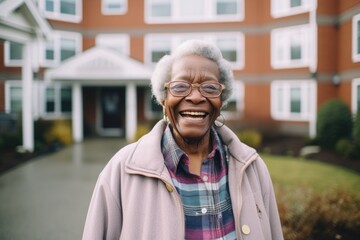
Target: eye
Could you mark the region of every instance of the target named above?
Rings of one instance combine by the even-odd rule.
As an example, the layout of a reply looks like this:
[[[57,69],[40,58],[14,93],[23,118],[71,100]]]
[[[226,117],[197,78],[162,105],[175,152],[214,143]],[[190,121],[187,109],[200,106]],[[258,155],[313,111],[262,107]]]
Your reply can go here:
[[[201,84],[201,86],[202,90],[208,93],[212,93],[217,92],[220,90],[220,85],[219,85],[215,83],[205,83]]]
[[[177,82],[170,84],[171,91],[178,92],[186,92],[189,88],[189,84],[184,82]]]

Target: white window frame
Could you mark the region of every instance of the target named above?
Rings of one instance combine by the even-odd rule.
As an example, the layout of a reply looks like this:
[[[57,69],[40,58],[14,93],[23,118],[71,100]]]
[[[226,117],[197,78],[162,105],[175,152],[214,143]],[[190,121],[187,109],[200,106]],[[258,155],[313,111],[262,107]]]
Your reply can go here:
[[[55,67],[61,64],[61,39],[63,38],[67,38],[71,39],[75,41],[75,55],[82,52],[82,36],[81,34],[76,32],[58,31],[54,31],[53,37],[54,51],[54,60],[47,60],[46,57],[46,50],[47,44],[46,42],[42,42],[40,47],[41,65],[45,67]]]
[[[125,34],[98,34],[96,37],[95,41],[97,46],[102,46],[107,47],[118,50],[120,52],[127,55],[130,55],[130,39],[129,35]]]
[[[359,37],[358,35],[360,31],[360,29],[358,29],[358,24],[356,23],[360,22],[360,14],[356,14],[358,15],[353,16],[352,21],[352,61],[355,62],[360,62],[360,49],[358,49],[358,41],[360,41],[358,38]]]
[[[128,0],[118,0],[118,1],[123,3],[124,4],[122,8],[118,9],[114,9],[108,8],[108,3],[113,1],[115,0],[101,0],[102,4],[102,14],[105,15],[123,15],[127,13],[128,9]]]
[[[245,64],[245,38],[243,33],[239,32],[214,32],[210,33],[196,33],[174,34],[149,34],[145,36],[144,49],[145,49],[144,60],[145,64],[154,65],[157,63],[151,61],[151,54],[153,47],[153,42],[157,40],[162,41],[170,41],[170,45],[171,47],[170,52],[174,50],[184,39],[200,39],[214,43],[221,38],[233,38],[237,41],[236,48],[237,58],[236,62],[230,62],[233,68],[239,70],[244,68]]]
[[[61,13],[60,10],[60,4],[61,0],[53,0],[54,2],[54,11],[52,12],[46,11],[46,0],[39,0],[39,8],[46,18],[61,21],[78,23],[82,21],[82,8],[83,4],[82,1],[84,0],[75,0],[75,15]]]
[[[316,104],[317,88],[316,81],[312,80],[275,80],[271,82],[271,115],[273,119],[281,121],[311,121],[315,118],[316,110]],[[290,108],[291,102],[290,90],[295,87],[301,89],[301,108],[300,113],[292,113]],[[283,90],[283,99],[279,99],[278,92],[279,88]],[[284,111],[279,111],[278,108],[280,104]]]
[[[302,2],[301,6],[295,7],[291,7],[290,2],[291,4],[291,0],[271,0],[271,15],[273,18],[277,18],[305,13],[311,11],[311,10],[315,4],[314,0],[302,0]]]
[[[8,80],[10,81],[5,81],[5,112],[7,113],[11,113],[14,111],[11,108],[11,95],[10,97],[11,91],[9,90],[13,87],[20,87],[22,90],[22,81],[20,80]],[[22,105],[22,102],[21,103]]]
[[[245,94],[245,89],[244,82],[240,80],[235,80],[233,84],[233,90],[232,94],[229,99],[228,102],[234,102],[236,110],[234,111],[230,111],[226,110],[226,108],[221,111],[226,119],[236,119],[239,117],[239,113],[241,116],[244,112],[245,104],[244,106]]]
[[[360,78],[357,78],[352,80],[352,84],[351,105],[351,109],[353,114],[356,114],[357,112],[357,110],[360,106],[358,106],[358,102],[357,101],[358,95],[360,95],[360,90],[358,93],[357,89],[359,85],[360,87]]]
[[[12,67],[18,67],[22,66],[22,59],[12,59],[10,58],[11,52],[11,42],[9,41],[5,41],[4,44],[4,62],[5,66]],[[22,45],[21,43],[22,47],[25,47]]]
[[[208,22],[220,22],[243,21],[245,18],[245,0],[236,0],[238,9],[237,14],[225,16],[217,15],[216,12],[216,6],[217,0],[203,0],[204,4],[204,15],[200,16],[188,17],[184,17],[182,13],[181,15],[180,8],[182,0],[171,0],[171,12],[172,14],[168,17],[152,17],[151,12],[152,0],[145,0],[144,10],[145,12],[145,22],[149,24],[154,24],[152,23],[161,24],[168,24],[169,22],[176,23],[185,23]]]
[[[62,118],[67,118],[71,117],[71,112],[62,112],[61,109],[61,89],[67,87],[71,88],[71,85],[63,85],[59,83],[44,83],[46,84],[42,84],[41,89],[40,99],[41,105],[41,115],[46,119],[52,119],[61,117]],[[47,112],[46,106],[47,102],[46,95],[46,90],[50,87],[54,88],[55,94],[54,105],[55,103],[54,109],[55,107],[54,112]]]
[[[313,33],[309,24],[304,25],[300,25],[283,28],[279,28],[271,30],[271,65],[273,69],[298,68],[306,67],[310,67],[311,63],[311,59],[312,43],[311,41]],[[301,59],[291,60],[291,54],[292,38],[297,35],[301,37],[294,40],[299,41],[301,48]],[[283,53],[282,56],[279,52]]]

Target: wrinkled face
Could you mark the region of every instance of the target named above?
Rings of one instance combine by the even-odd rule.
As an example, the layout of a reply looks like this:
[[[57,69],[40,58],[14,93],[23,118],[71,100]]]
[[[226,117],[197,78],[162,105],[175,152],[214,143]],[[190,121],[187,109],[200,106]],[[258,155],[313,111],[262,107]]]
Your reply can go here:
[[[168,118],[174,130],[175,139],[182,141],[183,139],[187,142],[196,140],[196,142],[209,136],[209,131],[214,122],[219,115],[222,103],[221,100],[221,95],[214,98],[207,98],[202,95],[197,87],[194,87],[188,96],[183,97],[173,96],[167,89],[167,97],[164,104]],[[189,55],[178,59],[173,63],[170,83],[171,82],[176,81],[182,81],[200,84],[206,82],[213,82],[218,83],[220,74],[217,64],[208,59],[195,55]]]

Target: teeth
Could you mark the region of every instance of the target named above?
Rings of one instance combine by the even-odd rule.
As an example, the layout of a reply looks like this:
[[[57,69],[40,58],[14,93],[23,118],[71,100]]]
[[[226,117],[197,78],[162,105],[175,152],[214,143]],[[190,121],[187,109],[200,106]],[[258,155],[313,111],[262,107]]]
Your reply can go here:
[[[207,114],[203,112],[194,112],[186,111],[181,113],[184,115],[199,116],[204,116]]]

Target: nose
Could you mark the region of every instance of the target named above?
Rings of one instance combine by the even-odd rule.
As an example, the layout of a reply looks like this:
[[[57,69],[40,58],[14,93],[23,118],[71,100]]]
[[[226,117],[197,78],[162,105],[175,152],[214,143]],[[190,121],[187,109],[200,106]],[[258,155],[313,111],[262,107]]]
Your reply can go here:
[[[189,94],[186,98],[188,101],[193,101],[191,102],[198,103],[206,100],[205,99],[205,98],[200,92],[199,86],[193,86],[190,93]]]

